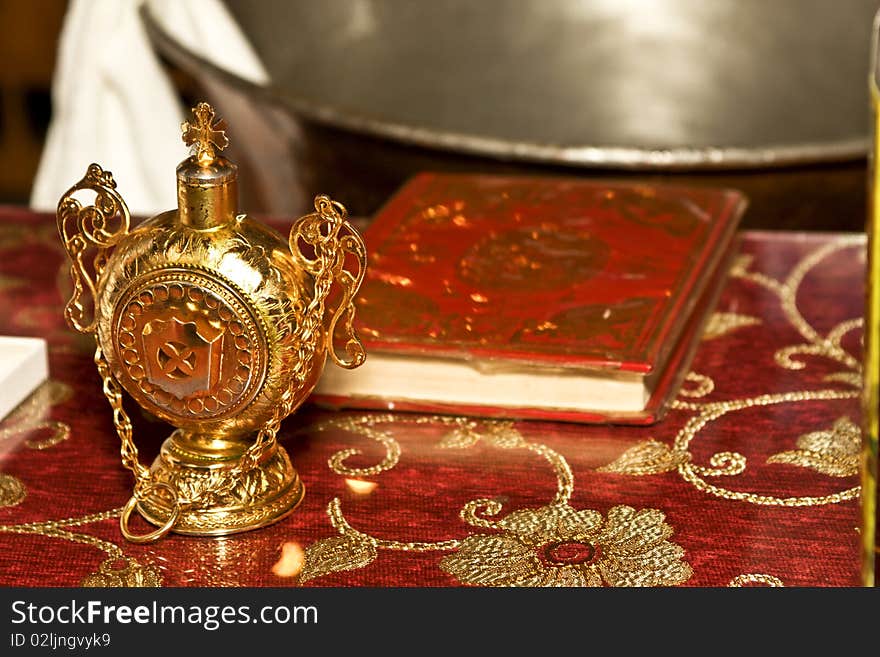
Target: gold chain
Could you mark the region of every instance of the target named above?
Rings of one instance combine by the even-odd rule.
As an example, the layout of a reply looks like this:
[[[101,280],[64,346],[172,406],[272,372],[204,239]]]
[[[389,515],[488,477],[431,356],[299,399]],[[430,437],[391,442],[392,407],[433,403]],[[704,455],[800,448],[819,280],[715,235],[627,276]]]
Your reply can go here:
[[[100,344],[98,344],[95,352],[94,361],[103,382],[103,391],[113,411],[113,422],[121,442],[121,456],[123,465],[134,473],[136,481],[136,491],[150,482],[150,471],[138,461],[138,451],[132,436],[132,422],[123,407],[121,386],[112,375],[110,368],[103,354]]]

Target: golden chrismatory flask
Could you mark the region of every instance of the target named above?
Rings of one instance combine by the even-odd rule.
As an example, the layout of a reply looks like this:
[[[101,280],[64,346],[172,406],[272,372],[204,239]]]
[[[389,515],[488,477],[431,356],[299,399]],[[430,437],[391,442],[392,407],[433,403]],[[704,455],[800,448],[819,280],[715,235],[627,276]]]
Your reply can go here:
[[[351,369],[365,361],[364,348],[353,330],[354,299],[366,269],[366,252],[362,238],[347,220],[345,207],[323,195],[315,198],[315,212],[295,221],[288,237],[237,212],[237,167],[219,153],[228,144],[222,123],[214,121],[214,110],[205,102],[193,109],[194,119],[182,125],[183,137],[194,153],[177,166],[177,207],[132,227],[128,210],[109,171],[90,164],[84,178],[63,195],[57,209],[58,230],[70,259],[73,290],[64,317],[73,330],[96,335],[95,359],[121,443],[122,463],[135,474],[134,491],[119,520],[123,536],[134,542],[154,541],[169,532],[198,535],[223,535],[261,527],[285,517],[301,502],[304,487],[284,448],[275,440],[281,421],[300,406],[315,386],[329,355],[337,365]],[[150,468],[139,462],[131,421],[123,405],[123,390],[146,411],[176,427]],[[128,525],[135,509],[157,530],[135,535]]]

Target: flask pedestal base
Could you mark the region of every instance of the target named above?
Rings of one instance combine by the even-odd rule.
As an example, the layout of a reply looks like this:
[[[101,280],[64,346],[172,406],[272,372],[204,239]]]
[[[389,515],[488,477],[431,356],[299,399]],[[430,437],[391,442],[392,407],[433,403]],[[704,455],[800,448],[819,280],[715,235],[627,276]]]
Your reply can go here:
[[[259,464],[227,486],[221,486],[219,491],[197,507],[182,506],[178,518],[171,531],[178,534],[212,536],[228,535],[267,526],[287,516],[297,507],[304,497],[304,487],[284,448],[276,444]],[[227,479],[224,475],[238,464],[239,455],[228,453],[221,455],[208,455],[194,447],[198,442],[179,430],[166,440],[151,469],[154,480],[167,484],[174,489],[182,500],[198,498],[198,491],[216,490],[219,483]],[[146,521],[157,526],[163,526],[172,514],[173,505],[160,495],[152,495],[137,503],[137,510]]]

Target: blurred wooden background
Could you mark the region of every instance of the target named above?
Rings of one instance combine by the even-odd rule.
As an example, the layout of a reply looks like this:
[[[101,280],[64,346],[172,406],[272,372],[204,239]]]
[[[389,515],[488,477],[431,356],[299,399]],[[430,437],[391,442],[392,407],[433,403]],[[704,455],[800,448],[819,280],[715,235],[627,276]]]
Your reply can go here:
[[[51,82],[57,51],[57,42],[68,0],[0,0],[0,102],[0,203],[27,204],[51,114]]]

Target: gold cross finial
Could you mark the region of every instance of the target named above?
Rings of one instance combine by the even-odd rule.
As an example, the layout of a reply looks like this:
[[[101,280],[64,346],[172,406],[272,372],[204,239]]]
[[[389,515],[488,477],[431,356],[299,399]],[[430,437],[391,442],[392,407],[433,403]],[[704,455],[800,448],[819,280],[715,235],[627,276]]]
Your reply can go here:
[[[226,123],[222,120],[214,122],[215,111],[207,102],[200,102],[192,111],[195,118],[195,123],[186,122],[182,123],[181,127],[185,144],[189,146],[196,145],[196,156],[200,166],[206,166],[214,162],[216,155],[215,149],[222,150],[228,146],[228,139],[225,134]]]

